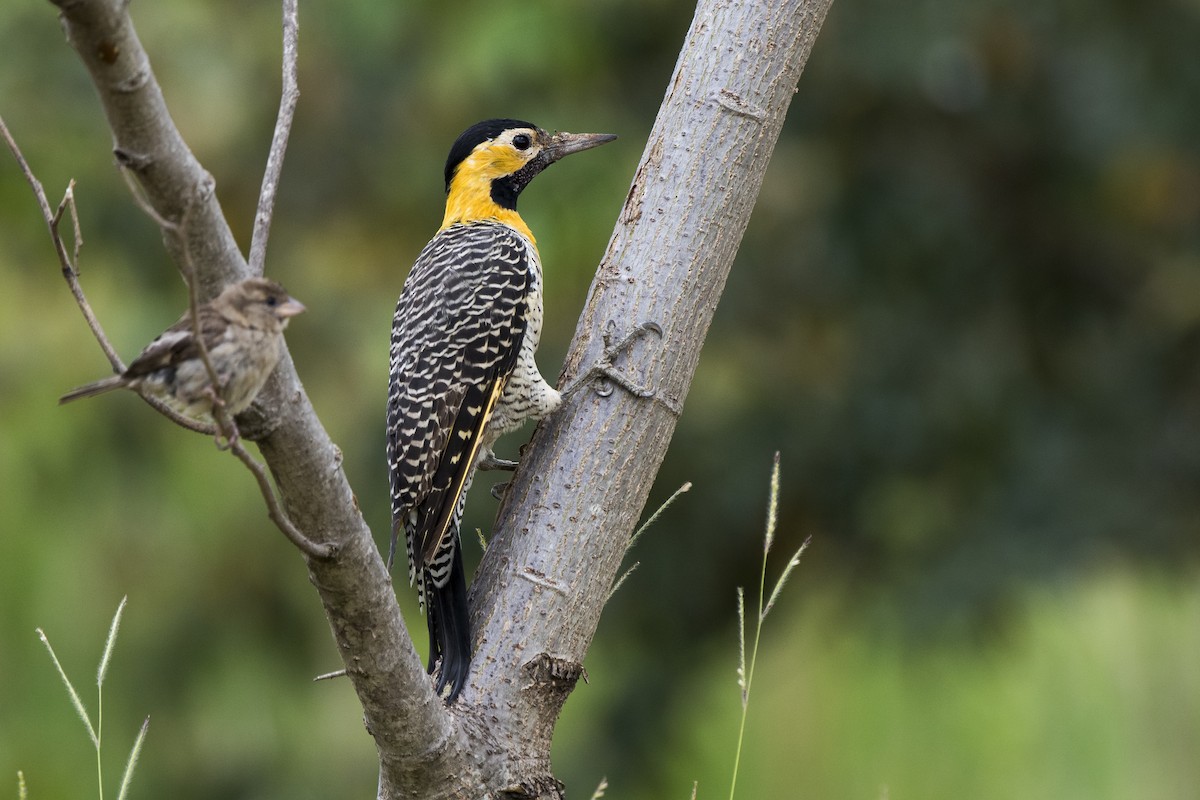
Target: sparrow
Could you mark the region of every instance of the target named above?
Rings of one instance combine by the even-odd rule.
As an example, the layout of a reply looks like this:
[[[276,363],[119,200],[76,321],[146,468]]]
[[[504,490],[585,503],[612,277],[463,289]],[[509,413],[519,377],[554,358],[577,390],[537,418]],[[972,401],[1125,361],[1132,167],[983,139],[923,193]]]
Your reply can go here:
[[[281,285],[265,278],[250,278],[226,287],[215,299],[198,307],[199,330],[220,384],[220,395],[230,416],[248,408],[277,364],[283,351],[283,332],[290,318],[306,310],[304,305],[291,297]],[[123,388],[158,399],[180,414],[201,422],[212,423],[213,393],[209,376],[200,353],[190,312],[152,341],[122,373],[74,389],[60,398],[61,404]]]

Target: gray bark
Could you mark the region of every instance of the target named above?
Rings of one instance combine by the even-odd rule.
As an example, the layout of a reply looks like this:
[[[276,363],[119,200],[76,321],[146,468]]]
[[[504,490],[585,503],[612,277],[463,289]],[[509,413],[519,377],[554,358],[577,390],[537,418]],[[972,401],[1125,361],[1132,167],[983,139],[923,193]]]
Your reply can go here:
[[[389,774],[403,774],[409,786],[430,785],[458,773],[465,755],[454,747],[461,739],[451,736],[451,715],[434,695],[397,606],[391,582],[341,466],[342,457],[317,418],[288,353],[251,408],[236,419],[244,437],[256,442],[274,477],[286,511],[296,527],[312,541],[332,543],[337,549],[334,559],[306,561],[311,580],[320,595],[337,647],[363,707],[366,724],[376,741],[381,763]],[[215,182],[192,155],[173,122],[123,0],[51,0],[59,7],[67,37],[91,76],[112,131],[117,159],[135,175],[147,202],[163,222],[164,242],[181,270],[187,262],[195,268],[202,298],[214,296],[225,283],[250,274],[216,199]],[[430,755],[430,743],[446,743]]]
[[[619,373],[654,392],[646,399],[619,388],[607,397],[581,390],[537,432],[501,508],[496,531],[472,586],[472,612],[478,643],[475,671],[463,703],[482,719],[503,709],[491,732],[524,746],[499,752],[488,771],[511,775],[538,790],[528,796],[555,796],[548,755],[555,717],[577,678],[626,547],[662,461],[699,358],[700,350],[741,240],[789,104],[831,0],[701,0],[613,236],[590,291],[564,370],[569,379],[603,356],[603,333],[614,325],[618,339],[643,321],[658,324],[663,335],[648,334],[615,359]]]
[[[336,545],[333,559],[305,560],[377,747],[381,768],[379,798],[554,798],[563,792],[549,765],[550,742],[559,711],[579,676],[612,582],[671,437],[712,319],[800,74],[832,0],[701,0],[639,168],[578,326],[563,374],[571,379],[602,357],[610,320],[619,336],[646,320],[661,327],[615,358],[615,369],[654,392],[644,399],[620,389],[602,397],[590,381],[537,431],[502,505],[493,536],[470,593],[477,650],[469,682],[458,702],[448,710],[434,695],[399,613],[391,582],[341,467],[341,456],[314,414],[288,356],[252,409],[237,420],[247,437],[257,441],[293,522],[311,540]],[[114,135],[119,160],[134,171],[152,207],[168,222],[163,234],[176,263],[194,263],[204,298],[248,271],[217,204],[212,179],[194,159],[173,124],[122,0],[51,0],[60,8],[69,39],[93,78]]]

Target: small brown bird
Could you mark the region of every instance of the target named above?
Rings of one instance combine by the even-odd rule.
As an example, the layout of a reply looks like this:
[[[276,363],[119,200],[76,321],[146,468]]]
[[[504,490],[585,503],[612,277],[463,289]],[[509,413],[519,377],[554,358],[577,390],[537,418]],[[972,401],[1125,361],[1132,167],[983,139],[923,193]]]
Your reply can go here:
[[[251,278],[228,286],[218,297],[198,308],[200,332],[221,385],[221,396],[229,413],[237,414],[249,406],[277,364],[282,353],[284,331],[290,318],[305,311],[305,306],[291,297],[279,283],[263,278]],[[211,384],[196,341],[190,311],[150,343],[122,373],[75,389],[60,398],[60,404],[122,388],[157,398],[184,416],[209,423],[213,421]]]

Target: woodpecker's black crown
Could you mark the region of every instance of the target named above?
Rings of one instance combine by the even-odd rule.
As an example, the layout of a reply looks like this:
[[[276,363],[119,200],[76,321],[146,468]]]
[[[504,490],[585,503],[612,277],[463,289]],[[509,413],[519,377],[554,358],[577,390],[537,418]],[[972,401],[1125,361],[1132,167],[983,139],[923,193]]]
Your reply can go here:
[[[515,119],[497,118],[479,122],[466,129],[456,140],[450,150],[445,169],[446,192],[448,193],[456,167],[481,143],[495,138],[506,130],[517,128],[528,128],[537,130],[537,126],[529,122]]]

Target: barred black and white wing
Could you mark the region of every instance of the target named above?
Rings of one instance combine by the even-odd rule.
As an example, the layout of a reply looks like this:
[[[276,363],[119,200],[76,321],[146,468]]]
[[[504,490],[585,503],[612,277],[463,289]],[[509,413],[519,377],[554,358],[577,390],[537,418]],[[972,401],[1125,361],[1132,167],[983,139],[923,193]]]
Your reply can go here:
[[[405,531],[410,581],[417,585],[428,619],[431,643],[430,670],[441,660],[438,692],[450,685],[452,699],[462,686],[470,658],[465,582],[457,529],[486,426],[517,363],[526,329],[531,259],[528,240],[506,225],[479,221],[444,228],[422,251],[401,292],[393,323],[390,352],[390,379],[387,410],[387,455],[391,488],[393,549],[401,527]]]

